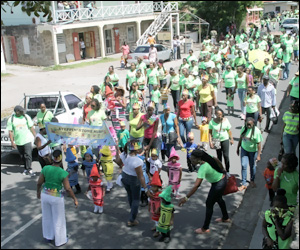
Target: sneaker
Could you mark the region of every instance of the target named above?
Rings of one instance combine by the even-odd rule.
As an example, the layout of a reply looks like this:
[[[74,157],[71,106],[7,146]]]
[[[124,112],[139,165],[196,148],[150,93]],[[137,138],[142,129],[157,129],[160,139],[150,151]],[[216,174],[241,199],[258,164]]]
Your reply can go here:
[[[23,175],[27,175],[28,173],[29,172],[25,169],[23,173]]]
[[[170,241],[170,237],[165,237],[163,241],[165,242],[163,243],[169,243]]]
[[[94,212],[96,214],[98,210],[98,209],[95,205],[93,213]]]
[[[30,169],[29,174],[31,177],[36,176],[36,173],[31,170]]]
[[[81,192],[81,190],[77,190],[73,193],[76,194],[82,193]]]
[[[153,233],[153,237],[155,238],[159,236],[160,235],[159,231],[157,231]]]
[[[103,212],[103,206],[100,206],[98,212],[98,213],[102,214]]]
[[[241,120],[245,120],[246,118],[247,117],[243,114],[241,114],[240,118],[241,116]]]
[[[110,188],[108,188],[107,187],[106,192],[110,192]]]

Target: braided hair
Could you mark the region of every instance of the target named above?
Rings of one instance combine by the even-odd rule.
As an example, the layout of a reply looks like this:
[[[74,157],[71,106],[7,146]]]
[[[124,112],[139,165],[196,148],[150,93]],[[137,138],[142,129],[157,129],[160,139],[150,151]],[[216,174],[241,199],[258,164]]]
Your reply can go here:
[[[241,134],[242,137],[245,136],[246,133],[248,129],[246,124],[248,123],[246,122],[252,121],[254,125],[255,120],[251,117],[248,117],[245,122],[245,127],[244,125],[243,130]],[[252,128],[251,134],[250,137],[250,141],[254,135],[255,129],[255,124]]]

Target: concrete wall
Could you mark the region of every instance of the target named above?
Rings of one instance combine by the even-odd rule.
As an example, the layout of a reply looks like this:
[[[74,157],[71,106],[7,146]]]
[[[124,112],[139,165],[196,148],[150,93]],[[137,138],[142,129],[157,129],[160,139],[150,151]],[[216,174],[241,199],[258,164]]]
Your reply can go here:
[[[14,36],[16,40],[16,44],[18,59],[18,63],[30,65],[47,66],[54,64],[53,51],[52,41],[51,34],[49,31],[41,33],[37,32],[36,25],[22,25],[20,26],[6,26],[2,27],[3,35],[5,36]],[[29,54],[25,54],[24,43],[23,38],[28,38],[28,42]],[[6,53],[11,48],[5,48]]]
[[[278,3],[268,4],[264,4],[264,13],[268,12],[275,11],[275,9],[277,6],[280,7],[280,12],[282,12],[286,10],[291,10],[291,5],[286,4],[288,3],[282,2],[284,3],[276,2]]]

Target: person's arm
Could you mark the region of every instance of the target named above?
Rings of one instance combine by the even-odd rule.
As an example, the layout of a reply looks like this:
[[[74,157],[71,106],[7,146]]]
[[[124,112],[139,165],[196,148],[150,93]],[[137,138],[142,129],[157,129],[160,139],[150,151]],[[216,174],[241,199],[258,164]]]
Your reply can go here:
[[[249,75],[246,74],[246,90],[248,90],[249,82]]]
[[[259,161],[261,160],[261,156],[260,158],[261,152],[261,142],[259,142],[258,145],[258,151],[256,160]]]
[[[128,78],[126,78],[126,90],[129,91],[130,90],[128,86]]]
[[[51,140],[47,140],[49,141],[42,146],[41,143],[41,141],[39,137],[36,137],[34,144],[36,145],[38,151],[42,150],[43,149],[51,143]]]
[[[17,147],[15,143],[14,144],[13,131],[11,130],[9,130],[9,136],[11,143],[11,145],[13,149],[17,149]]]
[[[37,198],[40,199],[41,193],[41,187],[42,185],[45,181],[44,175],[41,173],[38,180],[37,185]]]
[[[177,141],[180,146],[181,144],[181,147],[183,147],[182,140],[181,142],[180,137],[181,139],[179,129],[177,115],[174,120],[175,129],[177,136]]]
[[[262,223],[262,232],[264,236],[265,240],[266,238],[267,244],[270,248],[273,244],[273,240],[271,239],[267,230],[267,223],[265,219],[265,217]]]
[[[231,129],[229,129],[228,132],[229,137],[230,141],[230,144],[233,145],[234,143],[234,142]]]
[[[211,149],[215,148],[214,147],[212,143],[212,137],[213,139],[212,134],[212,129],[209,129],[209,144]]]
[[[179,203],[178,205],[181,206],[194,194],[201,185],[201,184],[203,180],[204,179],[198,178],[197,178],[192,189],[190,191],[186,196],[187,197],[182,198]]]
[[[280,177],[283,171],[282,166],[281,166],[277,168],[277,174],[273,181],[272,188],[275,193],[279,187],[280,189]],[[275,172],[274,175],[275,177]]]
[[[198,125],[196,117],[195,107],[194,104],[191,108],[192,114],[194,118],[195,126],[198,127]]]
[[[239,150],[241,146],[242,138],[242,137],[241,135],[238,143],[237,150],[236,152],[239,157]]]
[[[142,128],[144,124],[143,125],[143,121],[141,117],[137,125],[136,129],[137,131]]]
[[[68,193],[68,194],[74,201],[74,202],[76,209],[78,205],[78,201],[73,192],[72,188],[70,186],[69,181],[67,176],[65,179],[64,177],[63,184],[65,189]]]
[[[145,179],[143,173],[142,166],[137,166],[139,167],[135,168],[135,171],[140,182],[142,187],[145,189],[145,190],[147,194],[149,192],[147,186],[145,182]]]
[[[32,127],[34,126],[30,127],[30,130],[34,137],[35,139],[36,137],[36,133],[34,127]]]
[[[213,97],[213,106],[215,106],[216,108],[217,104],[217,100],[215,95],[214,88],[211,92],[211,96]]]
[[[286,93],[287,98],[290,94],[292,87],[291,83],[290,85],[289,83]]]
[[[258,104],[258,107],[259,115],[262,116],[261,102],[258,102],[257,106]]]
[[[278,235],[283,241],[289,239],[287,238],[291,237],[292,234],[293,222],[292,218],[286,226],[284,230],[283,230],[281,225],[278,220],[279,219],[277,215],[275,218],[275,224],[276,230],[278,234]]]

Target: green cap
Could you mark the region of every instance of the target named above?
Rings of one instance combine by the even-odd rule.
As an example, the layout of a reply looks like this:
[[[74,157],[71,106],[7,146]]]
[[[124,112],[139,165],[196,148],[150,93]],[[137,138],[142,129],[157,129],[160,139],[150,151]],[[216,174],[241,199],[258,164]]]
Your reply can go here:
[[[159,197],[163,198],[165,201],[170,202],[171,202],[171,201],[172,185],[169,185],[166,189],[165,188],[161,194],[159,194]]]

